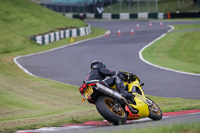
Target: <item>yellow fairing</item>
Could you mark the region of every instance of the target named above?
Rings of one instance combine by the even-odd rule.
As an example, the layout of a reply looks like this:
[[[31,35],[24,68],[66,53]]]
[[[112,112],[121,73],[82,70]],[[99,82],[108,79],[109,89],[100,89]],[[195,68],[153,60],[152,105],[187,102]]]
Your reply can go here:
[[[141,100],[137,95],[135,98],[136,105],[130,104],[130,105],[139,110],[138,114],[142,117],[140,118],[147,117],[149,116],[149,112],[148,105]]]
[[[135,96],[135,99],[134,97],[136,104],[137,105],[129,104],[136,109],[140,110],[139,111],[138,113],[140,116],[140,118],[148,117],[149,115],[149,109],[147,104],[146,97],[144,94],[144,93],[141,88],[140,83],[138,79],[136,79],[136,80],[129,84],[130,83],[124,82],[124,83],[127,87],[128,85],[128,92],[132,92]],[[133,90],[136,86],[139,89],[141,94],[136,93],[135,90]],[[115,85],[111,87],[112,89],[117,90]]]
[[[133,88],[137,87],[140,91],[141,93],[141,95],[135,92],[136,91],[132,92],[135,96],[135,99],[134,97],[136,104],[137,105],[129,104],[136,109],[140,110],[139,111],[138,115],[139,114],[141,118],[146,117],[150,116],[149,115],[149,111],[146,99],[146,95],[145,97],[144,93],[141,88],[140,85],[139,80],[138,82],[137,80],[129,84],[128,89],[129,93],[130,92],[134,89]]]

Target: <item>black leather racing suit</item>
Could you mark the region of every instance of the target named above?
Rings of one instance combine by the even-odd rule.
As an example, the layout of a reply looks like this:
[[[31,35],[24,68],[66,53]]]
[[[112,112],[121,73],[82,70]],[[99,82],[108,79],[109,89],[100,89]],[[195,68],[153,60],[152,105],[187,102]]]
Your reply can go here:
[[[93,69],[88,73],[85,81],[88,82],[86,81],[96,80],[103,81],[99,83],[101,83],[106,86],[109,87],[115,84],[117,89],[122,96],[127,97],[132,96],[132,94],[131,94],[126,91],[125,92],[125,87],[124,82],[128,77],[128,75],[127,74],[120,71],[110,71],[109,69],[103,68],[95,68],[97,69]]]

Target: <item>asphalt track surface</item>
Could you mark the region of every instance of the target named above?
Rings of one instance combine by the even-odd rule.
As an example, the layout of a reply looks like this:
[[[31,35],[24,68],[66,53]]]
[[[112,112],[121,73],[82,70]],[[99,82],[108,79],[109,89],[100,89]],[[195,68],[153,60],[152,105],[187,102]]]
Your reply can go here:
[[[200,119],[200,114],[192,114],[194,115],[177,116],[169,118],[163,118],[162,120],[158,121],[153,121],[149,119],[150,120],[141,121],[137,121],[137,120],[132,123],[123,125],[115,126],[114,125],[110,126],[99,127],[83,129],[78,129],[74,130],[74,129],[66,131],[69,133],[83,133],[104,132],[108,132],[106,133],[117,131],[123,132],[125,130],[129,130],[137,128],[139,129],[143,129],[151,127],[152,128],[156,128],[157,126],[179,124],[189,123],[194,122],[192,123],[199,122],[200,122],[199,117]],[[56,133],[60,133],[62,132],[58,132]]]
[[[152,21],[152,28],[149,28],[149,20],[109,20],[105,21],[101,20],[87,20],[87,23],[94,27],[98,27],[111,30],[111,34],[107,37],[105,36],[95,39],[78,43],[78,44],[47,52],[19,58],[16,60],[23,68],[27,70],[34,75],[41,77],[75,85],[80,86],[85,78],[90,68],[90,63],[94,60],[102,60],[106,64],[108,69],[115,70],[123,70],[134,73],[146,84],[143,88],[144,92],[151,95],[165,97],[174,97],[190,99],[200,99],[200,76],[191,75],[178,73],[166,70],[161,69],[147,64],[140,59],[138,53],[143,47],[151,42],[165,33],[171,28],[166,25],[185,24],[200,24],[200,21],[173,21],[163,22],[163,27],[160,27],[160,21]],[[121,36],[118,36],[117,30],[121,30]],[[135,26],[139,23],[140,27],[138,30]],[[131,35],[131,29],[134,29],[134,35]],[[185,32],[191,32],[189,31],[182,31]]]
[[[152,121],[151,119],[147,118],[142,119],[138,120],[126,121],[128,122],[124,125],[120,125],[116,126],[112,125],[105,121],[103,122],[95,122],[93,121],[84,123],[84,124],[65,125],[62,127],[46,127],[34,130],[22,130],[15,132],[18,133],[88,133],[99,132],[97,133],[104,132],[111,132],[118,131],[122,132],[126,130],[129,130],[134,129],[137,131],[138,129],[153,128],[157,128],[158,126],[162,126],[178,124],[193,123],[199,123],[200,121],[200,110],[192,111],[197,113],[189,113],[187,110],[185,114],[183,112],[182,116],[179,112],[171,113],[169,113],[169,115],[164,114],[166,115],[159,121]]]

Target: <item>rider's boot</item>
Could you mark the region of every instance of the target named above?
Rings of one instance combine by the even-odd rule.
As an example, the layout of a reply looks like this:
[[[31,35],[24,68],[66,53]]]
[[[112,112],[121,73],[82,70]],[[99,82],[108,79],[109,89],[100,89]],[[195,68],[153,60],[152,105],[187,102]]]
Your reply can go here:
[[[123,84],[119,87],[118,86],[118,91],[119,91],[121,95],[122,93],[122,96],[126,98],[129,103],[136,104],[134,98],[135,98],[135,94],[134,96],[133,94],[126,91],[125,89],[125,85]]]
[[[120,93],[121,95],[122,93],[122,96],[126,98],[134,96],[133,94],[129,93],[125,90],[125,85],[123,84],[121,85],[117,88]]]

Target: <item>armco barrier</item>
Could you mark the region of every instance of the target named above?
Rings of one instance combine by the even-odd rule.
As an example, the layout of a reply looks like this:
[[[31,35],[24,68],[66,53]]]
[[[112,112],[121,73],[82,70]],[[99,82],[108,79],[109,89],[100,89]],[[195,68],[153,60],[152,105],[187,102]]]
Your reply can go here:
[[[161,19],[182,18],[200,18],[200,12],[194,12],[178,13],[150,13],[144,12],[141,12],[137,13],[124,13],[114,14],[108,13],[98,14],[94,14],[88,13],[84,14],[84,18],[101,19],[136,19],[140,18],[149,19],[147,18]],[[64,15],[70,18],[79,18],[79,15],[77,14],[66,14]]]
[[[170,13],[171,18],[200,18],[200,12],[190,12],[192,13],[188,12],[184,12],[186,13]]]
[[[98,14],[88,13],[84,14],[84,18],[89,19],[87,18],[92,19],[131,19],[144,18],[148,19],[147,18],[164,19],[165,18],[165,14],[163,13],[153,13],[141,12],[139,13],[133,13],[135,14],[129,13],[122,13],[116,14],[106,13]],[[64,15],[70,18],[79,18],[79,14],[66,14]]]
[[[49,43],[54,42],[60,40],[64,38],[69,38],[74,37],[87,35],[91,33],[91,28],[89,24],[87,27],[76,28],[72,29],[61,30],[54,32],[49,33],[41,35],[31,36],[31,39],[37,43],[42,45],[49,44]]]

